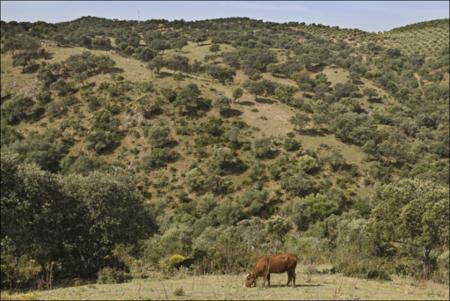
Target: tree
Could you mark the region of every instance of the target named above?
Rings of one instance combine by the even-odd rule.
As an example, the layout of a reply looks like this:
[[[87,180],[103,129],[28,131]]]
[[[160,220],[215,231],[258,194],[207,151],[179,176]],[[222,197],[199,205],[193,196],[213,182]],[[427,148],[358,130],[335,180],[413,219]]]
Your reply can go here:
[[[235,101],[241,97],[242,97],[243,93],[243,89],[239,87],[233,90],[232,98],[233,96],[233,101]]]
[[[173,159],[173,155],[168,147],[152,147],[150,151],[145,154],[143,158],[143,165],[145,169],[157,169],[166,166],[168,162],[172,161]]]
[[[16,124],[25,119],[29,118],[30,109],[34,103],[31,98],[18,95],[14,97],[3,102],[1,106],[1,111],[2,121],[5,120],[9,124]]]
[[[153,147],[157,147],[159,148],[167,146],[172,142],[172,140],[170,136],[170,130],[168,127],[155,125],[146,129],[145,133],[150,142],[152,146]]]
[[[297,226],[299,230],[307,230],[310,225],[320,220],[323,220],[333,214],[338,212],[338,203],[334,200],[330,199],[325,196],[321,194],[312,194],[302,198],[295,198],[292,202],[285,205],[285,209],[287,214],[291,216],[292,220]]]
[[[274,92],[275,93],[275,97],[283,103],[289,104],[292,100],[293,96],[297,89],[295,87],[287,86],[280,86],[276,88]]]
[[[148,65],[149,66],[147,67],[153,71],[155,71],[158,75],[160,71],[165,65],[165,62],[163,58],[161,56],[157,56],[153,58]]]
[[[305,172],[311,174],[316,172],[320,169],[320,165],[319,164],[315,158],[308,155],[304,155],[299,158],[298,163],[299,167]]]
[[[267,220],[265,224],[267,233],[268,233],[272,243],[275,245],[274,252],[278,251],[283,244],[287,235],[286,235],[292,228],[291,222],[284,218],[278,215],[274,215]]]
[[[18,36],[11,37],[5,40],[4,45],[3,47],[4,51],[10,51],[14,57],[15,51],[19,50],[32,51],[36,51],[41,45],[40,41],[36,38],[33,37],[29,35],[16,35]]]
[[[221,95],[214,103],[214,107],[216,107],[219,111],[219,113],[223,116],[225,116],[230,109],[231,107],[230,105],[231,101],[228,97],[222,96]]]
[[[141,47],[143,48],[139,48],[136,54],[139,59],[145,62],[147,62],[151,60],[155,57],[157,56],[157,52],[156,52],[150,48],[146,47]]]
[[[165,63],[164,66],[170,69],[183,72],[188,72],[190,69],[189,61],[187,57],[180,55],[174,55],[165,59]]]
[[[209,169],[214,173],[221,175],[233,173],[242,171],[243,167],[243,164],[239,158],[235,154],[232,150],[226,147],[221,148],[215,148],[209,161]]]
[[[103,267],[114,263],[113,249],[116,244],[132,244],[152,233],[156,229],[151,215],[144,205],[144,198],[137,188],[134,178],[122,170],[116,169],[108,173],[94,172],[86,176],[72,174],[63,178],[61,183],[65,194],[83,206],[83,217],[79,220],[87,226],[86,232],[80,235],[83,239],[77,244],[73,245],[79,255],[79,266],[73,268],[83,270],[85,275],[95,273]]]
[[[35,281],[39,275],[43,275],[49,272],[47,268],[49,263],[65,260],[65,265],[71,265],[69,245],[73,245],[76,236],[88,234],[76,231],[83,228],[76,225],[83,222],[77,203],[64,194],[55,175],[40,169],[34,164],[20,164],[18,158],[12,153],[1,152],[1,217],[2,275],[1,282],[2,290],[7,285],[11,287],[19,287],[23,285],[29,285]],[[10,249],[13,252],[7,252],[6,248]],[[8,271],[10,267],[15,270]]]
[[[449,240],[449,192],[448,187],[438,185],[427,180],[411,179],[404,179],[393,183],[384,185],[378,189],[375,195],[375,207],[372,211],[369,219],[368,232],[374,243],[376,255],[383,256],[390,249],[399,254],[404,252],[412,258],[422,260],[422,276],[429,278],[434,267],[435,255],[434,251],[444,246],[448,246]]]
[[[171,45],[167,41],[160,39],[153,39],[148,45],[148,47],[157,51],[158,52],[164,51],[165,49],[169,49]]]
[[[206,71],[209,75],[215,79],[219,80],[220,82],[224,84],[227,82],[232,82],[235,75],[235,70],[227,67],[222,67],[214,65],[208,65],[206,69]]]
[[[202,110],[208,110],[210,107],[210,101],[201,98],[201,92],[196,84],[189,84],[178,92],[174,105],[179,108],[180,113],[190,115],[196,115]]]
[[[257,100],[258,95],[260,95],[264,93],[264,87],[257,82],[250,81],[246,83],[245,87],[249,93],[254,95],[255,96],[255,100]]]
[[[260,159],[268,158],[272,158],[276,153],[277,152],[273,145],[272,140],[271,138],[263,138],[259,139],[256,139],[253,144],[253,152],[256,158],[262,158]]]
[[[309,115],[305,113],[301,112],[298,112],[294,115],[296,116],[291,117],[290,121],[294,126],[297,131],[301,131],[304,130],[305,126],[309,123],[310,119]]]
[[[188,186],[191,191],[200,192],[206,190],[207,182],[207,178],[204,172],[199,168],[193,168],[187,173],[186,174],[186,178],[185,176],[187,186]]]
[[[116,142],[114,138],[114,134],[112,132],[100,129],[95,129],[90,132],[86,138],[86,147],[91,150],[94,150],[97,154],[101,154],[107,151],[113,149],[116,144]]]
[[[220,45],[218,44],[212,44],[209,49],[211,52],[216,52],[220,51]]]
[[[64,146],[57,139],[50,131],[43,135],[32,134],[24,139],[16,141],[9,146],[9,149],[16,153],[17,153],[19,161],[32,163],[39,165],[43,170],[55,171],[59,170],[59,163],[65,153]]]

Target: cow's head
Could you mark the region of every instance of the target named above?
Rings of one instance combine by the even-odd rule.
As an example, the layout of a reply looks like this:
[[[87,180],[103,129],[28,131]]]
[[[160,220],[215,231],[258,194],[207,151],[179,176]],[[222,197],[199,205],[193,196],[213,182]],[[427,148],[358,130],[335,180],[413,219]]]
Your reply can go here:
[[[247,287],[248,288],[256,285],[256,275],[252,272],[248,274],[245,278],[245,287]]]

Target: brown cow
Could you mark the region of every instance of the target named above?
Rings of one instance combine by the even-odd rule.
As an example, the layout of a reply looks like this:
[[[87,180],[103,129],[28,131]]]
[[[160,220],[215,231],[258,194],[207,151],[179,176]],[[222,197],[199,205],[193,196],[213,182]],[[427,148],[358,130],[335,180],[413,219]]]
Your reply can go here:
[[[255,286],[258,277],[263,277],[263,285],[265,288],[265,283],[267,279],[268,285],[270,287],[270,273],[282,273],[287,272],[288,276],[288,280],[287,285],[292,281],[293,288],[295,285],[295,280],[296,276],[295,271],[297,263],[297,256],[292,254],[275,254],[277,255],[264,256],[260,257],[257,261],[252,271],[246,277],[245,282],[245,286],[248,287]]]

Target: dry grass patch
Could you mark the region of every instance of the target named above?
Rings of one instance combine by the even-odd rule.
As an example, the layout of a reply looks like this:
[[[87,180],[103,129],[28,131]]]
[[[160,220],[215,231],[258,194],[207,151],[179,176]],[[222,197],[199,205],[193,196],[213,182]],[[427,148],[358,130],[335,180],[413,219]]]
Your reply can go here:
[[[44,291],[32,292],[37,299],[50,300],[84,299],[89,300],[107,299],[112,300],[122,299],[153,300],[179,299],[184,300],[206,300],[210,299],[221,300],[243,300],[247,299],[260,300],[280,300],[347,299],[356,300],[360,299],[375,300],[410,300],[419,299],[448,300],[448,286],[429,282],[416,283],[409,279],[394,277],[393,281],[386,282],[344,277],[338,274],[326,274],[314,273],[308,283],[307,275],[308,265],[297,269],[297,288],[286,287],[287,274],[271,274],[271,281],[272,287],[262,289],[259,278],[258,286],[254,288],[247,288],[243,287],[244,274],[234,275],[216,275],[188,276],[177,279],[162,279],[158,277],[146,279],[136,279],[129,283],[98,285],[87,285]],[[13,295],[19,297],[22,295]]]

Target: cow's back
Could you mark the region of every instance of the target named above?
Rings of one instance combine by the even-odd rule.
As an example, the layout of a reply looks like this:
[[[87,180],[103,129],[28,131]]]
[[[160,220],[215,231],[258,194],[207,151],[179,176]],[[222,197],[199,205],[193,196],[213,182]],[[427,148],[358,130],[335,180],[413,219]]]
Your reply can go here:
[[[289,271],[295,271],[295,270],[297,263],[297,256],[292,254],[276,254],[278,255],[274,255],[269,258],[269,271],[272,273],[281,273]]]

